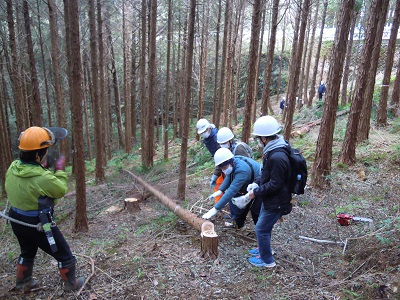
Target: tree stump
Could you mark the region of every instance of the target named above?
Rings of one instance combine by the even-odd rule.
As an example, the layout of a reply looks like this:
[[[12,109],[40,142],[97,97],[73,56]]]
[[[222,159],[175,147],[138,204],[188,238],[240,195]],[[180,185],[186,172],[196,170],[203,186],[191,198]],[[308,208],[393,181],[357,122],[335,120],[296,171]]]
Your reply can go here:
[[[136,198],[126,198],[124,201],[124,210],[127,210],[129,212],[137,212],[141,210],[138,203],[138,199]]]
[[[201,229],[201,238],[202,236],[201,245],[201,257],[205,258],[209,258],[216,259],[218,256],[218,236],[214,230],[214,224],[210,222],[207,221],[202,224]]]

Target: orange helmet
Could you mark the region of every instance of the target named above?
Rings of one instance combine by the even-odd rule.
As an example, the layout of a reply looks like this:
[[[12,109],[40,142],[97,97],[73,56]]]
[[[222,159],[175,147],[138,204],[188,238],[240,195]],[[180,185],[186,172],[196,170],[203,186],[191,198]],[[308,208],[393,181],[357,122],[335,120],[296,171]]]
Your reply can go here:
[[[21,133],[19,137],[19,149],[25,151],[29,151],[41,149],[46,148],[54,144],[55,140],[54,134],[48,129],[43,127],[32,126],[34,127],[30,127]]]

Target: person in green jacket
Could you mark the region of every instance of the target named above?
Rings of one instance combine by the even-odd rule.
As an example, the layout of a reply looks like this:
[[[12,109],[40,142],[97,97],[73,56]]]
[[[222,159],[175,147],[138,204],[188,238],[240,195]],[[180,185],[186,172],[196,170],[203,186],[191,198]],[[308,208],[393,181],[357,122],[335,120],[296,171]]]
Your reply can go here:
[[[54,134],[47,128],[34,126],[27,129],[20,134],[19,140],[20,158],[12,162],[6,173],[5,188],[10,205],[9,216],[19,222],[11,221],[12,229],[19,242],[21,253],[18,260],[17,267],[16,289],[28,292],[36,289],[39,285],[38,281],[32,279],[34,259],[39,248],[53,257],[57,260],[61,277],[64,282],[64,290],[76,290],[84,284],[85,278],[75,279],[76,260],[72,253],[68,244],[53,220],[53,209],[56,201],[64,196],[67,191],[68,178],[65,172],[65,156],[61,156],[54,164],[54,173],[41,164],[46,161],[46,155],[48,151],[48,147],[53,145],[55,141]],[[36,228],[25,225],[22,223],[35,225],[41,223],[44,231],[40,231]],[[48,225],[47,229],[44,224]]]

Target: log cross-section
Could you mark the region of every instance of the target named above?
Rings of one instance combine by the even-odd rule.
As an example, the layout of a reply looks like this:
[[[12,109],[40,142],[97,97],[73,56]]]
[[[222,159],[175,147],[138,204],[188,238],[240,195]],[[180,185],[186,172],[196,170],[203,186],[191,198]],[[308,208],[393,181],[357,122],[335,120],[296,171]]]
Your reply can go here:
[[[178,204],[155,188],[138,176],[127,170],[123,170],[129,174],[146,189],[157,198],[159,199],[161,203],[169,209],[181,219],[189,225],[195,229],[202,232],[202,228],[206,234],[202,233],[202,246],[201,253],[202,257],[216,258],[218,254],[218,236],[214,230],[214,224],[209,221],[200,218],[195,214],[183,208]],[[211,233],[211,225],[212,227],[212,233]],[[206,224],[203,226],[204,222]]]

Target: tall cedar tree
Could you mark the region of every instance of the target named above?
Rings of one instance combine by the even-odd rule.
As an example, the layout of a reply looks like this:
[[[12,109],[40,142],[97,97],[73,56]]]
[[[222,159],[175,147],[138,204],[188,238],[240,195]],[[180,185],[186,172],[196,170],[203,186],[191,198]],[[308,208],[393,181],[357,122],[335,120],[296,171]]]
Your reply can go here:
[[[149,167],[153,166],[154,148],[154,142],[155,108],[155,104],[157,92],[157,84],[156,80],[157,76],[156,53],[157,14],[157,0],[150,0],[149,27],[149,64],[148,85],[149,89],[148,98],[148,117],[147,124],[148,128],[147,130],[148,134],[147,139],[147,153],[146,166]]]
[[[312,166],[312,185],[317,186],[321,186],[330,183],[324,180],[331,172],[332,155],[333,137],[336,118],[336,114],[338,106],[340,83],[343,70],[343,66],[341,62],[343,62],[346,55],[346,51],[348,38],[355,0],[348,0],[342,2],[340,9],[337,23],[334,43],[331,54],[331,59],[328,74],[328,83],[329,88],[326,93],[321,125],[319,132],[316,148],[315,160]]]
[[[26,108],[21,86],[22,86],[21,78],[19,74],[19,60],[16,41],[15,32],[15,26],[13,12],[13,4],[12,0],[6,0],[7,6],[7,16],[9,39],[9,43],[11,56],[10,77],[12,85],[13,97],[15,112],[17,131],[20,133],[28,127],[28,121],[25,117],[26,114],[25,109]]]
[[[148,147],[147,140],[148,138],[147,125],[149,121],[147,101],[146,100],[146,50],[147,24],[146,19],[147,11],[146,0],[142,0],[141,3],[141,46],[140,69],[140,83],[141,105],[141,144],[142,152],[141,150],[142,165],[147,167],[147,151],[148,153],[147,145]]]
[[[369,18],[365,37],[364,46],[363,46],[357,79],[351,106],[344,139],[340,156],[340,162],[349,165],[355,164],[356,158],[355,150],[357,141],[357,134],[361,111],[364,99],[364,94],[367,84],[367,78],[371,61],[373,48],[376,35],[376,31],[378,23],[378,7],[382,6],[384,0],[372,0],[370,5]]]
[[[64,6],[68,6],[69,18],[70,24],[66,24],[70,30],[69,40],[70,44],[71,56],[69,60],[71,64],[71,90],[75,92],[71,93],[72,111],[73,137],[74,145],[74,154],[76,186],[76,205],[75,228],[76,231],[87,231],[88,229],[86,206],[86,187],[85,172],[84,149],[83,127],[82,110],[82,97],[83,93],[82,86],[82,70],[80,54],[80,43],[79,20],[78,5],[77,0],[64,0]]]
[[[315,56],[315,60],[314,64],[312,80],[311,81],[309,94],[308,99],[307,107],[311,107],[314,98],[316,94],[316,87],[317,87],[316,83],[316,79],[318,71],[318,67],[320,55],[322,44],[322,40],[325,23],[327,11],[328,4],[328,0],[324,0],[324,6],[323,13],[321,19],[322,19],[319,38],[317,49]]]
[[[273,2],[271,23],[270,36],[268,48],[267,60],[266,67],[264,73],[263,91],[262,96],[262,105],[261,110],[263,115],[266,115],[268,112],[268,104],[270,101],[270,87],[271,83],[272,71],[273,64],[276,39],[276,35],[278,23],[279,0],[274,0]]]
[[[249,61],[248,76],[247,80],[245,102],[244,117],[242,135],[242,141],[248,143],[250,137],[252,114],[253,101],[255,101],[255,94],[256,89],[255,84],[255,79],[257,59],[259,44],[260,23],[262,8],[262,0],[255,0],[253,6],[252,20],[251,31],[250,48],[249,53]]]
[[[125,0],[122,5],[122,37],[123,43],[122,41],[123,55],[123,73],[124,77],[123,84],[123,91],[125,114],[125,152],[130,153],[132,149],[132,145],[131,118],[131,112],[130,89],[130,83],[129,60],[129,49],[127,39],[127,31],[128,31],[126,23],[126,17]]]
[[[382,82],[382,88],[381,90],[379,106],[377,120],[377,124],[380,126],[387,126],[387,106],[390,83],[390,80],[393,64],[396,47],[396,42],[400,21],[400,0],[396,0],[396,6],[395,11],[393,15],[391,32],[387,50],[384,75]]]
[[[38,79],[35,62],[33,42],[32,40],[31,25],[30,27],[31,22],[29,13],[28,2],[25,0],[23,2],[23,9],[25,30],[26,36],[27,48],[30,70],[29,74],[31,91],[30,90],[31,97],[27,97],[30,101],[29,105],[31,112],[31,119],[32,125],[38,126],[42,126],[42,106],[39,89],[39,84]]]
[[[164,146],[164,160],[168,160],[169,154],[168,148],[169,131],[168,133],[169,123],[170,101],[170,69],[171,51],[172,29],[172,0],[168,0],[168,8],[167,31],[167,57],[166,64],[167,62],[166,71],[166,84],[165,107],[165,111]],[[199,101],[200,104],[200,98]]]
[[[190,0],[189,16],[188,25],[187,53],[186,58],[187,59],[186,64],[187,71],[185,72],[186,76],[186,83],[185,85],[186,89],[185,94],[186,96],[184,109],[183,130],[181,147],[180,170],[179,177],[179,181],[177,195],[178,199],[184,200],[185,196],[186,178],[186,173],[187,153],[189,133],[190,103],[191,98],[192,82],[193,55],[194,49],[194,28],[196,9],[196,0]]]
[[[393,116],[397,118],[399,114],[400,100],[400,59],[399,61],[395,79],[394,83],[392,96],[390,105],[391,107],[390,109]]]
[[[359,128],[357,132],[357,142],[361,142],[368,139],[370,130],[370,123],[373,100],[373,96],[375,85],[375,80],[378,67],[379,60],[381,49],[382,37],[384,29],[386,22],[386,17],[389,4],[389,0],[384,0],[381,6],[378,7],[378,22],[377,31],[373,48],[372,56],[370,64],[370,68],[368,73],[366,90],[364,92],[364,99],[360,117],[360,122],[358,126]]]
[[[301,63],[301,59],[303,51],[304,40],[309,11],[310,5],[310,0],[304,0],[302,7],[301,14],[301,19],[299,33],[298,46],[296,47],[294,58],[292,62],[293,68],[290,69],[293,71],[289,80],[292,82],[289,86],[288,97],[288,101],[289,103],[286,115],[286,119],[284,127],[284,136],[286,140],[289,140],[293,121],[293,116],[295,108],[295,102],[300,72]]]
[[[360,12],[359,6],[357,1],[356,0],[355,6],[352,17],[352,20],[350,28],[349,40],[347,48],[346,55],[345,65],[343,73],[341,90],[341,105],[344,106],[346,105],[348,96],[347,97],[348,92],[347,91],[349,75],[350,75],[350,67],[352,59],[353,40],[356,23],[358,17]]]
[[[216,41],[215,48],[215,61],[214,68],[215,66],[214,79],[213,101],[213,116],[212,120],[215,125],[218,121],[220,116],[217,114],[218,106],[218,79],[219,51],[219,44],[220,26],[222,10],[222,1],[220,0],[218,2],[218,13],[216,30],[215,37]]]
[[[90,39],[91,66],[92,80],[92,93],[93,97],[92,101],[93,105],[93,112],[94,126],[96,146],[96,167],[95,174],[96,182],[105,182],[105,175],[103,163],[103,156],[105,152],[102,133],[102,128],[101,99],[99,99],[99,87],[98,80],[99,76],[98,63],[98,55],[96,22],[95,13],[95,0],[89,0],[89,17]]]

